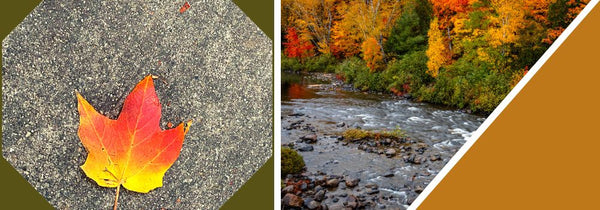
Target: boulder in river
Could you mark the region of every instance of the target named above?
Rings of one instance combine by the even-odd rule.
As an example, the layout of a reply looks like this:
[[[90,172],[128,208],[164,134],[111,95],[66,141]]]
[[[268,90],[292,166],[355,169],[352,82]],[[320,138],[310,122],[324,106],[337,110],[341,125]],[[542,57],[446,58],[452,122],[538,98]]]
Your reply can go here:
[[[418,196],[418,194],[414,193],[410,192],[412,193],[408,193],[406,200],[407,198],[407,204],[410,205],[415,201]]]
[[[417,164],[421,164],[427,161],[427,158],[423,156],[419,155],[416,156],[412,159],[412,163]]]
[[[314,143],[316,142],[318,137],[317,136],[317,135],[313,133],[311,134],[310,134],[300,137],[301,140],[306,142],[309,143]]]
[[[395,175],[393,171],[389,171],[385,173],[382,175],[385,177],[393,177]]]
[[[378,185],[374,183],[369,183],[365,185],[366,188],[377,189],[378,187]]]
[[[416,193],[420,193],[424,190],[423,186],[419,185],[417,185],[414,190]]]
[[[391,157],[392,157],[396,155],[396,150],[392,148],[390,148],[385,151],[386,156]]]
[[[419,154],[423,154],[427,148],[425,147],[419,147],[414,151],[417,152]]]
[[[306,146],[298,148],[298,151],[303,152],[313,151],[314,150],[313,146],[309,145]]]
[[[320,203],[316,201],[309,198],[305,200],[304,201],[304,206],[309,209],[312,210],[316,209],[320,207]]]
[[[323,189],[324,188],[319,185],[318,184],[315,188],[314,186],[314,191],[317,192]]]
[[[327,178],[324,176],[317,176],[314,181],[315,183],[315,185],[322,185],[326,183],[327,182]]]
[[[302,191],[306,191],[308,187],[308,184],[305,182],[303,182],[300,186],[300,190]]]
[[[295,116],[296,117],[303,116],[306,114],[297,112],[295,113],[290,114],[287,116]]]
[[[285,206],[289,207],[300,208],[302,207],[304,202],[302,198],[293,194],[289,193],[288,193],[283,197],[282,202],[282,204]]]
[[[291,123],[289,126],[285,127],[283,128],[287,130],[297,129],[301,127],[301,124],[305,121],[303,120],[298,120],[296,121]]]
[[[352,188],[358,185],[358,184],[360,180],[361,179],[355,178],[346,177],[345,180],[345,185],[350,188]]]
[[[417,164],[421,164],[427,161],[427,158],[423,156],[419,155],[411,154],[413,155],[408,156],[408,155],[403,157],[404,161],[408,163]]]
[[[367,194],[371,195],[379,193],[379,190],[377,189],[367,189],[366,192]]]
[[[325,196],[325,190],[321,189],[323,190],[316,191],[318,192],[314,195],[314,199],[317,201],[320,201],[324,200]]]
[[[343,205],[339,204],[330,204],[332,205],[328,205],[328,209],[331,210],[346,210],[346,209]]]
[[[360,150],[364,150],[363,151],[367,149],[368,147],[366,145],[362,145],[362,144],[358,146],[359,151]]]
[[[441,156],[440,154],[436,154],[434,155],[430,155],[430,161],[436,161],[441,160]]]
[[[349,195],[346,199],[346,207],[348,207],[354,209],[359,207],[360,203],[359,199],[357,197],[353,195]]]
[[[337,187],[339,184],[339,180],[336,178],[332,178],[334,179],[331,179],[326,182],[326,186],[331,187]]]

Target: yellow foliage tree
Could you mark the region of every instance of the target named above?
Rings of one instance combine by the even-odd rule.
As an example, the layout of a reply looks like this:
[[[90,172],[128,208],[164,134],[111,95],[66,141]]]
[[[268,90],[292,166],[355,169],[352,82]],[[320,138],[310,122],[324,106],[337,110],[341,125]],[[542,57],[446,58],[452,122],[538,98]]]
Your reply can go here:
[[[497,47],[504,44],[510,43],[514,43],[518,38],[517,32],[524,27],[525,10],[523,9],[524,5],[523,0],[491,0],[491,5],[497,15],[490,17],[490,20],[493,27],[490,28],[488,32],[489,42],[492,46]]]
[[[437,77],[440,68],[444,65],[448,63],[449,59],[448,53],[448,49],[447,49],[444,41],[444,37],[438,26],[439,26],[438,20],[436,17],[430,24],[430,28],[428,32],[428,49],[426,50],[426,54],[428,58],[427,64],[428,70],[427,68],[427,73],[434,77]]]

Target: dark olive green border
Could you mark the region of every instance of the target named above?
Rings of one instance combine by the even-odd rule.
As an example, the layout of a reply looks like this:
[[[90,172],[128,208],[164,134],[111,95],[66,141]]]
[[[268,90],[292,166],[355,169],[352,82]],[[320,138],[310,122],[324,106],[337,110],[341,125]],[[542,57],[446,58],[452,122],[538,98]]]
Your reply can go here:
[[[220,209],[273,209],[274,200],[274,159],[273,156],[253,175],[253,177],[244,184]],[[274,38],[274,2],[271,0],[233,0],[245,13],[249,17],[250,17],[265,34],[273,40]],[[271,120],[274,124],[274,119]]]
[[[53,209],[45,199],[2,157],[0,160],[0,186],[0,196],[1,204],[3,209]],[[32,10],[42,1],[40,0],[25,0],[21,1],[2,1],[0,4],[0,17],[1,23],[0,32],[0,36],[3,40],[25,17]]]
[[[12,167],[3,157],[0,160],[0,196],[3,208],[18,209],[53,209],[40,194],[17,172]],[[273,193],[273,173],[274,167],[273,158],[271,157],[250,180],[235,193],[224,205],[221,209],[271,209],[273,206],[274,191]],[[0,32],[0,36],[3,40],[17,24],[22,21],[27,14],[41,2],[41,0],[23,0],[21,1],[3,1],[0,4],[0,17],[1,23]],[[274,31],[273,15],[274,5],[272,1],[264,0],[247,1],[239,0],[233,0],[257,25],[273,41]]]
[[[274,1],[270,0],[232,0],[239,8],[243,10],[246,15],[268,36],[272,41],[274,38]]]

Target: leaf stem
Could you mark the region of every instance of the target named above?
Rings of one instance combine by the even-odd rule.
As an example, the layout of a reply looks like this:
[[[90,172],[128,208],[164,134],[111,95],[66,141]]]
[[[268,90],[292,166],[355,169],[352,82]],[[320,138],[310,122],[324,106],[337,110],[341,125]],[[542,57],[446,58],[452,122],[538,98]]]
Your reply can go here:
[[[117,187],[116,192],[116,194],[114,206],[113,210],[117,210],[118,200],[119,196],[119,192],[121,184],[120,183]]]

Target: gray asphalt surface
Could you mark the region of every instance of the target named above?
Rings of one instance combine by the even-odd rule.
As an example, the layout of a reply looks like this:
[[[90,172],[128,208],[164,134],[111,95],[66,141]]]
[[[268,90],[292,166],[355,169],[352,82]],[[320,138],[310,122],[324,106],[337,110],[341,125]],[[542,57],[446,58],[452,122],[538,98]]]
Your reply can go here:
[[[190,1],[191,8],[182,14],[178,11],[185,1],[43,1],[2,43],[2,113],[2,155],[55,207],[61,209],[112,209],[115,193],[115,188],[103,188],[87,177],[80,168],[87,154],[77,135],[79,120],[75,90],[79,91],[96,109],[114,119],[119,113],[124,99],[138,82],[149,73],[160,76],[161,80],[155,80],[156,89],[163,106],[161,125],[165,128],[168,121],[177,124],[190,118],[195,121],[186,137],[180,157],[164,176],[163,187],[144,194],[123,190],[120,195],[119,209],[217,209],[271,156],[273,100],[272,77],[272,41],[231,1]]]

